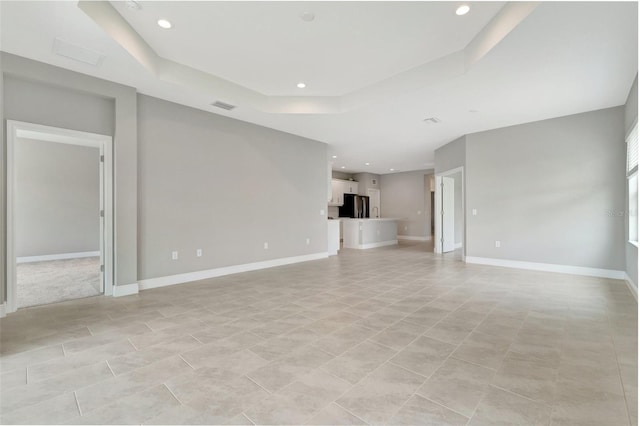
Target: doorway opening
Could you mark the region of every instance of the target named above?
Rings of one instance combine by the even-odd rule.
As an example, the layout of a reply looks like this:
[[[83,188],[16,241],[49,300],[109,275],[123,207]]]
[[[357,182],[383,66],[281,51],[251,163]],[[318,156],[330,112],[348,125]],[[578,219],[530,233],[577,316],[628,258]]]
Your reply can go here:
[[[112,138],[108,136],[16,121],[7,121],[7,312],[13,312],[20,308],[103,294],[111,295],[113,291]]]
[[[464,260],[465,226],[464,183],[464,168],[462,167],[435,174],[435,191],[434,195],[435,209],[435,219],[434,228],[435,234],[434,249],[434,253],[447,254],[457,260]]]

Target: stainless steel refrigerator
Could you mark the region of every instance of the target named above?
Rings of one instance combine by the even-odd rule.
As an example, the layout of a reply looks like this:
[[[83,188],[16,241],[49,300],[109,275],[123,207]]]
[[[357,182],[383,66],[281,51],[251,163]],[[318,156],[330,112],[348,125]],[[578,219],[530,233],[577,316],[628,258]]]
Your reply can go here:
[[[339,217],[360,218],[370,218],[369,205],[369,196],[364,196],[353,194],[344,194],[344,205],[339,207]]]

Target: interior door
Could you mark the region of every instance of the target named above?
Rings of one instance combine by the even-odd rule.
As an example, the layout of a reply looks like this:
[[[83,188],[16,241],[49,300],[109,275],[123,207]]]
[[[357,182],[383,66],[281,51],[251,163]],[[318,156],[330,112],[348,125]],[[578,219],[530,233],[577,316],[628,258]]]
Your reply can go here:
[[[442,241],[442,253],[454,251],[455,246],[454,242],[455,234],[454,223],[455,219],[454,212],[455,207],[454,186],[454,179],[449,177],[442,177],[441,189],[442,205],[441,215],[442,219],[441,223],[442,227],[442,231],[441,235]]]

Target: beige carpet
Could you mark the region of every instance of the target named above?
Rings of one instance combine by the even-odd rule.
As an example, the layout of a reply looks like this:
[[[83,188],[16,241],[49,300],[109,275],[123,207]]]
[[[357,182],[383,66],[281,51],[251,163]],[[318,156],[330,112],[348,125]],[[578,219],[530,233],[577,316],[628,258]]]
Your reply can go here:
[[[89,257],[85,258],[59,260],[17,264],[17,299],[19,308],[46,304],[98,295],[101,294],[100,283],[100,257]]]

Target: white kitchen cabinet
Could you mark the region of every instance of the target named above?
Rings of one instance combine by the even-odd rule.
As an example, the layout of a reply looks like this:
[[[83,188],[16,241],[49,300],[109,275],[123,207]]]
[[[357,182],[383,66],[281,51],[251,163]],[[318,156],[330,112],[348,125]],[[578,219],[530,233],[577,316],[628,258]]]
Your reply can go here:
[[[342,206],[344,203],[344,188],[343,184],[341,180],[333,179],[331,183],[332,189],[332,196],[329,202],[329,206]]]
[[[358,182],[354,181],[343,181],[344,193],[353,194],[358,194]]]
[[[342,206],[344,203],[344,194],[358,194],[358,182],[336,179],[332,179],[331,185],[332,189],[332,196],[329,202],[329,206]]]

